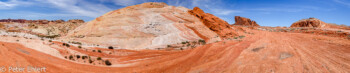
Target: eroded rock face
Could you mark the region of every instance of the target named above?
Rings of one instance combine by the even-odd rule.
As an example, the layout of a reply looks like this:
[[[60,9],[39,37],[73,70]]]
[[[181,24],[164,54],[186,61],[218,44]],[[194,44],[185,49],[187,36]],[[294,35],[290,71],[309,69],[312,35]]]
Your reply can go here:
[[[349,30],[350,28],[349,26],[344,25],[340,25],[332,23],[327,23],[320,20],[316,18],[310,18],[308,19],[303,19],[296,22],[291,25],[290,27],[306,27],[321,28],[326,28],[324,29],[328,28],[337,29],[342,29]]]
[[[318,19],[314,18],[310,18],[308,19],[303,19],[296,22],[291,25],[290,27],[313,27],[322,28],[327,26],[328,24]]]
[[[84,20],[76,19],[71,19],[73,20],[68,20],[68,22],[73,23],[84,23],[85,21]]]
[[[190,10],[189,13],[195,16],[200,19],[201,22],[210,29],[215,32],[221,37],[224,38],[236,36],[237,34],[234,32],[233,31],[229,24],[225,21],[211,14],[207,13],[204,12],[204,11],[197,7],[196,7],[194,8],[192,9],[194,10]]]
[[[255,21],[251,20],[248,18],[237,16],[235,16],[235,24],[233,25],[237,25],[248,26],[259,26]]]
[[[220,37],[217,37],[218,35],[205,26],[198,18],[188,13],[189,9],[183,7],[179,7],[169,6],[164,3],[151,2],[127,7],[113,11],[107,13],[89,22],[85,25],[82,25],[72,32],[68,33],[67,39],[73,38],[77,41],[83,42],[89,44],[97,44],[103,46],[112,46],[125,49],[147,49],[163,48],[170,44],[175,44],[188,41],[197,41],[201,39],[205,39],[208,43],[216,41],[220,41]],[[224,22],[223,20],[219,22]]]
[[[66,22],[63,20],[34,20],[16,19],[1,19],[0,22],[0,29],[9,31],[24,32],[37,35],[44,36],[63,36],[67,34],[69,32],[67,31],[73,30],[77,27],[84,23],[84,21],[78,19],[70,20]]]

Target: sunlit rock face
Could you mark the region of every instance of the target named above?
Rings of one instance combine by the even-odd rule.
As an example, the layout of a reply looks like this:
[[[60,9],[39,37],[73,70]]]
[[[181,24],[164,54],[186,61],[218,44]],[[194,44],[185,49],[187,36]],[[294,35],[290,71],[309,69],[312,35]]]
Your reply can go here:
[[[236,25],[249,26],[259,26],[256,22],[248,18],[237,16],[235,16],[235,24],[232,25]]]
[[[151,2],[127,7],[109,12],[79,27],[75,30],[68,34],[67,38],[75,38],[70,40],[78,41],[90,44],[95,44],[107,46],[113,46],[121,48],[130,49],[152,49],[156,48],[165,47],[170,44],[175,44],[188,41],[197,41],[200,39],[205,39],[208,43],[216,41],[220,41],[220,37],[216,33],[212,31],[207,27],[196,17],[188,13],[189,9],[183,7],[179,7],[169,6],[164,3]]]

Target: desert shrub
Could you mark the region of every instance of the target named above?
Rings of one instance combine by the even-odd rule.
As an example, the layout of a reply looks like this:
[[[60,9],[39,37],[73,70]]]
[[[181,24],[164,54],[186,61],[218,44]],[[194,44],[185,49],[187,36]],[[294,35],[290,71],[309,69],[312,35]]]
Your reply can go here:
[[[167,47],[171,47],[171,45],[167,45]]]
[[[113,46],[109,46],[108,49],[114,49]]]
[[[205,44],[206,44],[206,41],[201,39],[197,41],[200,43]]]
[[[82,56],[82,59],[87,59],[89,57],[85,56]]]
[[[238,37],[241,39],[245,37],[244,35],[243,35]]]
[[[192,45],[188,43],[187,46],[188,46]]]
[[[106,59],[105,64],[108,66],[112,65],[112,64],[108,59],[107,61]]]
[[[20,40],[15,40],[18,42]]]
[[[100,50],[97,51],[100,53],[102,53],[102,51]]]
[[[97,60],[102,60],[102,58],[100,57],[98,57]]]
[[[83,48],[80,46],[78,46],[78,48]]]
[[[82,43],[78,42],[76,42],[72,41],[71,43],[79,45],[82,45]]]
[[[186,44],[186,42],[182,42],[182,44]]]
[[[96,50],[91,50],[94,52],[96,52]]]
[[[44,38],[48,38],[52,39],[60,36],[61,35],[53,35],[49,36],[43,35],[36,35],[39,37]]]
[[[70,47],[70,45],[68,44],[66,44],[66,47]]]
[[[78,60],[81,56],[80,55],[76,55],[76,56]]]
[[[49,42],[52,42],[52,40],[49,40]]]
[[[89,58],[89,63],[93,63],[94,62],[90,59]]]
[[[69,57],[70,60],[74,58],[73,57],[71,54]]]
[[[64,43],[61,45],[68,47],[70,47],[70,45],[66,43]]]

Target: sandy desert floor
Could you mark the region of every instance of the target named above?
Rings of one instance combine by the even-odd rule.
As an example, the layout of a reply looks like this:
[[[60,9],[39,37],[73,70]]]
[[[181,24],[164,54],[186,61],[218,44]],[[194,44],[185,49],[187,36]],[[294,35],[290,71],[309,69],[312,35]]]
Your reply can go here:
[[[46,68],[45,72],[51,72],[94,73],[141,73],[182,73],[186,72],[193,73],[217,73],[221,72],[228,73],[302,73],[346,73],[350,72],[350,40],[344,38],[332,37],[322,35],[318,35],[299,33],[273,32],[254,30],[248,30],[248,32],[252,34],[246,34],[243,39],[235,40],[227,40],[196,47],[197,48],[176,51],[158,50],[138,50],[140,51],[122,49],[112,50],[105,48],[90,48],[80,49],[76,46],[72,46],[68,48],[61,45],[62,43],[55,41],[51,43],[46,40],[41,42],[36,39],[20,39],[22,37],[8,37],[0,36],[1,39],[9,39],[7,40],[0,40],[0,66],[11,67],[25,67],[29,66],[44,67]],[[76,57],[74,61],[65,59],[66,54],[73,54],[88,55],[92,57],[92,58],[101,57],[105,60],[107,59],[111,61],[113,65],[109,66],[104,65],[102,61],[95,60],[92,65],[84,62],[88,60],[83,60]],[[47,48],[34,49],[24,45],[30,43],[42,43],[40,44],[34,44],[31,46],[50,46],[47,49],[59,51],[58,55],[53,52],[49,53],[40,52],[40,49],[45,49]],[[19,38],[19,42],[37,40],[37,42],[17,43],[16,42]],[[95,52],[91,52],[91,50],[102,50],[102,53]]]

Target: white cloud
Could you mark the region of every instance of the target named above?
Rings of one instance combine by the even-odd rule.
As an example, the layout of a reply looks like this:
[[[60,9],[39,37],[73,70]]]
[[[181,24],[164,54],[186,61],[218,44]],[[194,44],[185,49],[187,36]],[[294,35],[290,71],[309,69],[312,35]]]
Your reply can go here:
[[[0,1],[0,9],[10,9],[20,5],[22,6],[32,4],[30,2],[22,1],[14,0],[10,0],[6,2],[2,1]]]
[[[64,10],[62,11],[69,14],[85,16],[90,17],[97,17],[112,10],[112,9],[109,8],[101,4],[96,4],[87,2],[83,0],[44,0],[46,1],[41,1],[47,3],[48,3],[61,10]],[[36,0],[39,1],[41,0]]]
[[[350,7],[350,2],[342,0],[333,0],[334,2],[345,5],[349,7]]]
[[[233,13],[238,13],[243,12],[238,10],[222,9],[212,9],[212,12],[219,15],[229,15]]]

